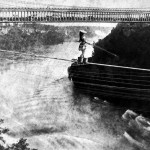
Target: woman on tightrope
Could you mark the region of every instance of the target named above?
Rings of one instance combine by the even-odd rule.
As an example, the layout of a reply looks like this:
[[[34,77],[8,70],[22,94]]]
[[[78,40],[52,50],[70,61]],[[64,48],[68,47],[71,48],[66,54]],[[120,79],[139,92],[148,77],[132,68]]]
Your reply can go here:
[[[85,33],[88,33],[86,31],[82,30],[80,30],[79,35],[79,40],[80,44],[79,47],[79,51],[80,51],[83,53],[80,55],[80,59],[82,60],[80,60],[82,64],[83,62],[84,56],[85,54],[86,46]]]

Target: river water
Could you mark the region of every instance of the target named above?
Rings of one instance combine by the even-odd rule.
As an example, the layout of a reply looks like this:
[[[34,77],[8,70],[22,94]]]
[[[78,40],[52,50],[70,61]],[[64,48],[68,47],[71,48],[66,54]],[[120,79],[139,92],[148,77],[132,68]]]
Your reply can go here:
[[[124,139],[123,134],[126,128],[124,121],[120,118],[124,110],[108,105],[98,104],[91,101],[91,97],[76,91],[73,88],[73,83],[67,79],[67,69],[71,62],[60,61],[56,60],[45,59],[26,61],[23,60],[18,62],[15,61],[9,65],[1,65],[0,80],[0,103],[1,101],[0,110],[0,117],[5,120],[3,126],[8,127],[10,130],[9,134],[4,136],[8,143],[16,141],[20,138],[23,137],[27,139],[31,148],[36,148],[40,150],[46,150],[50,149],[59,150],[78,150],[82,149],[89,150],[134,150],[134,148]],[[65,43],[50,47],[49,50],[50,51],[49,56],[53,57],[69,59],[76,58],[80,55],[78,49],[78,43],[71,42],[69,43],[65,42]]]

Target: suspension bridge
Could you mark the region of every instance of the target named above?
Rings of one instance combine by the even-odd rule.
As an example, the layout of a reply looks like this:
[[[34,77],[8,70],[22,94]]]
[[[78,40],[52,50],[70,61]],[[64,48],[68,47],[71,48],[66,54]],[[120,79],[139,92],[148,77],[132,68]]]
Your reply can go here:
[[[19,23],[28,22],[26,23],[35,22],[43,23],[68,22],[106,22],[110,23],[117,22],[150,22],[150,10],[149,8],[141,9],[131,9],[125,8],[127,9],[111,8],[104,8],[74,7],[56,7],[50,6],[46,8],[24,8],[26,7],[20,8],[16,8],[12,7],[8,8],[0,8],[0,23]]]

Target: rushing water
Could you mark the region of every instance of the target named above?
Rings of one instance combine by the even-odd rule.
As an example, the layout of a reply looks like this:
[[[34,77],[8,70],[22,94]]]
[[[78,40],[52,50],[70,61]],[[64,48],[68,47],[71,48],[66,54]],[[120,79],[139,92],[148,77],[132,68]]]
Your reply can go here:
[[[0,81],[0,103],[1,101],[0,110],[0,117],[5,120],[4,126],[9,128],[10,130],[9,134],[5,137],[8,142],[13,142],[22,137],[27,138],[30,145],[30,147],[36,148],[40,150],[54,149],[55,150],[71,150],[75,149],[78,150],[82,149],[103,150],[108,150],[112,149],[117,150],[132,150],[134,149],[123,137],[126,126],[121,118],[121,116],[124,111],[108,105],[98,104],[91,101],[92,98],[74,90],[73,85],[67,78],[67,68],[72,62],[68,62],[46,59],[39,60],[16,62],[8,66],[3,65],[1,68]],[[66,43],[50,47],[50,52],[49,56],[71,59],[79,56],[78,47],[78,43],[72,43]]]

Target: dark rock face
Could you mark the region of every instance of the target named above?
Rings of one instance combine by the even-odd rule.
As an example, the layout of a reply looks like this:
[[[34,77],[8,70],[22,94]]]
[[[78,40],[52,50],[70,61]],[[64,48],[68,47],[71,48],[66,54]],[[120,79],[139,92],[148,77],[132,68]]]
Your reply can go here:
[[[116,28],[112,30],[110,34],[102,40],[99,40],[98,44],[97,42],[97,45],[102,47],[113,53],[117,54],[119,56],[119,60],[117,60],[114,58],[96,48],[95,49],[94,62],[101,63],[115,64],[119,65],[135,67],[144,68],[150,68],[150,24],[146,23],[122,23],[118,24]]]

